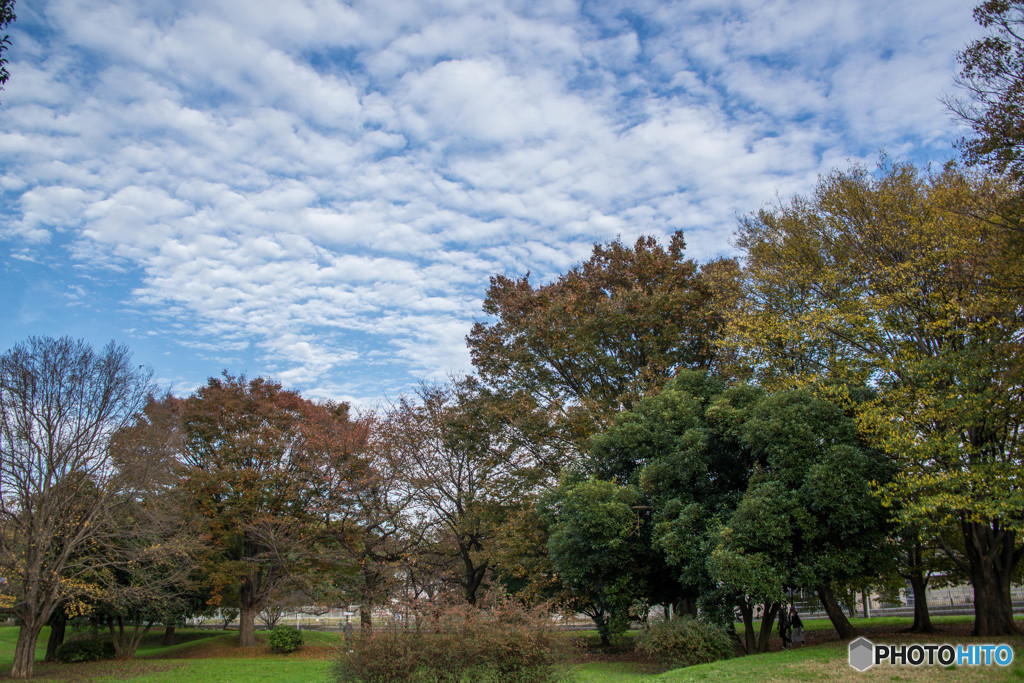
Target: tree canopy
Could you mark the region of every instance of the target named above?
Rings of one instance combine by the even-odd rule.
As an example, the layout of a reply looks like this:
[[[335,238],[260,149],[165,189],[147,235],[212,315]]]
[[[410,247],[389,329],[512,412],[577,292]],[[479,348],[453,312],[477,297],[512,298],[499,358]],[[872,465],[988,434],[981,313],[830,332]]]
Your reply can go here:
[[[127,347],[111,343],[97,353],[86,342],[69,338],[32,337],[0,356],[0,564],[13,604],[9,607],[21,623],[11,677],[31,677],[35,645],[39,632],[62,601],[79,597],[92,566],[86,548],[104,536],[119,533],[107,524],[116,495],[138,479],[139,469],[114,466],[109,447],[114,434],[133,423],[153,389],[149,371],[135,364]]]
[[[526,392],[537,405],[549,409],[560,429],[577,452],[586,452],[589,437],[607,426],[617,411],[631,409],[642,396],[658,391],[680,368],[708,369],[716,366],[718,355],[715,343],[732,292],[728,285],[736,264],[729,260],[700,265],[685,255],[683,232],[675,232],[666,249],[652,237],[641,237],[631,248],[618,241],[594,246],[591,258],[547,285],[534,286],[528,277],[492,276],[483,311],[495,320],[476,323],[467,339],[475,367],[486,382],[511,392]]]
[[[960,144],[967,163],[989,165],[999,172],[1006,172],[1018,182],[1024,178],[1024,69],[1024,3],[1019,0],[985,0],[974,11],[974,16],[980,25],[989,30],[986,35],[972,42],[957,55],[962,69],[957,83],[967,95],[967,99],[949,98],[948,103],[953,112],[973,129],[975,137],[963,139]]]
[[[1014,198],[1010,188],[991,177],[964,173],[952,166],[934,174],[924,174],[908,164],[884,164],[874,176],[861,166],[823,178],[813,195],[765,209],[741,222],[736,242],[746,255],[743,304],[731,322],[730,343],[743,350],[761,381],[776,386],[823,382],[828,386],[871,385],[876,397],[856,405],[858,424],[874,446],[890,454],[899,468],[886,490],[887,501],[906,523],[954,523],[962,528],[976,592],[976,632],[987,636],[1015,631],[1009,612],[1009,580],[1022,552],[1017,533],[1024,522],[1024,501],[1018,480],[1021,462],[1017,441],[1022,422],[1020,343],[1024,322],[1015,286],[1018,260],[1008,248],[1003,207]],[[844,388],[833,393],[841,401]]]

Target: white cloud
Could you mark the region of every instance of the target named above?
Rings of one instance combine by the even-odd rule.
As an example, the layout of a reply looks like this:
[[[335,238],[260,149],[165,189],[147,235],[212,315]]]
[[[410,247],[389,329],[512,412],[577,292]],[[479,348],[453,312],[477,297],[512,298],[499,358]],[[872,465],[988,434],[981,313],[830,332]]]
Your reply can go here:
[[[0,132],[0,190],[8,200],[1,237],[13,262],[30,264],[67,257],[90,278],[114,269],[126,280],[120,310],[107,313],[140,339],[164,339],[183,355],[182,367],[163,374],[190,388],[228,364],[253,374],[266,372],[318,396],[349,397],[368,405],[371,397],[469,368],[463,341],[494,272],[549,280],[586,257],[593,242],[685,228],[690,251],[701,258],[726,253],[735,217],[768,201],[812,187],[817,174],[888,147],[914,159],[943,158],[956,131],[937,101],[954,71],[953,54],[976,29],[961,2],[828,4],[808,0],[596,3],[451,0],[252,2],[49,0],[19,18]],[[79,301],[90,300],[83,274],[64,283]]]

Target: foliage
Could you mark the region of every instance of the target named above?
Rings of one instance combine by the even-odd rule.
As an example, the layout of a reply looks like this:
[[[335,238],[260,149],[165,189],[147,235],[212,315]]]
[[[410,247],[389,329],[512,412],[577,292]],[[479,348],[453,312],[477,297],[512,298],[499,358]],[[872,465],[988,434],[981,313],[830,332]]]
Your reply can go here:
[[[569,642],[553,626],[548,614],[542,609],[528,610],[513,600],[492,594],[482,596],[480,607],[444,600],[432,602],[415,601],[408,606],[409,617],[402,625],[389,629],[378,629],[355,640],[352,651],[342,655],[335,668],[336,681],[382,683],[394,681],[445,681],[541,682],[563,680],[563,669],[569,653]]]
[[[734,648],[732,640],[722,627],[690,616],[685,616],[658,623],[641,634],[637,648],[646,655],[675,667],[696,665],[731,658]]]
[[[1024,417],[1019,349],[1024,323],[1015,286],[1022,268],[1005,248],[1008,232],[1002,214],[1013,193],[991,177],[965,175],[953,167],[928,177],[907,164],[888,164],[874,176],[859,167],[823,178],[814,195],[761,211],[741,223],[736,244],[747,253],[744,305],[732,322],[731,342],[744,350],[762,380],[777,386],[823,381],[822,388],[855,410],[860,429],[874,446],[890,454],[899,470],[885,489],[885,501],[906,525],[958,525],[963,532],[970,574],[975,585],[979,635],[1014,631],[1009,606],[1009,581],[1022,552],[1018,532],[1024,523],[1024,499],[1018,475],[1022,464],[1016,442]],[[847,395],[844,382],[854,385],[869,383],[877,389],[872,399],[858,402]]]
[[[88,554],[94,544],[119,532],[108,523],[112,506],[127,499],[119,494],[134,487],[141,473],[134,467],[116,467],[108,449],[112,436],[135,419],[152,390],[150,373],[134,362],[128,348],[110,343],[98,354],[85,341],[63,338],[31,337],[0,356],[0,571],[6,580],[6,590],[15,598],[11,611],[22,625],[12,676],[18,678],[31,676],[32,652],[40,630],[62,601],[72,606],[84,594],[96,590],[86,579],[94,565]]]
[[[666,249],[652,237],[641,237],[632,248],[617,241],[604,245],[595,245],[590,259],[549,284],[535,287],[527,275],[518,279],[492,276],[483,311],[495,321],[476,323],[467,339],[474,364],[484,381],[513,395],[522,391],[558,426],[551,438],[568,438],[567,448],[585,453],[590,435],[603,430],[618,411],[631,409],[642,396],[655,392],[681,368],[711,368],[716,362],[715,342],[724,310],[731,306],[730,273],[735,272],[735,264],[729,260],[700,266],[684,255],[685,245],[681,231],[674,233]]]
[[[968,164],[988,164],[1000,172],[1006,172],[1018,182],[1024,178],[1024,118],[1021,113],[1024,102],[1024,3],[1019,0],[985,0],[974,9],[974,17],[989,33],[972,42],[957,55],[961,70],[957,83],[966,94],[967,100],[949,99],[947,103],[957,116],[973,128],[976,138],[962,140],[960,144]]]
[[[536,481],[537,471],[532,453],[504,429],[503,415],[494,409],[489,392],[470,379],[445,386],[421,386],[415,398],[404,397],[388,412],[381,437],[392,461],[404,463],[404,472],[398,473],[412,490],[413,500],[429,513],[429,521],[435,525],[435,537],[447,550],[452,560],[454,583],[460,586],[467,601],[473,603],[479,590],[484,584],[491,562],[491,537],[494,531],[523,500]]]
[[[91,639],[77,639],[62,643],[57,650],[57,660],[66,663],[89,662],[115,658],[115,647],[111,642]]]
[[[223,379],[214,378],[185,401],[183,416],[184,443],[182,468],[183,486],[192,495],[203,524],[203,533],[209,543],[203,566],[213,585],[215,602],[227,599],[240,608],[240,642],[245,646],[255,645],[254,618],[267,602],[288,583],[295,584],[324,571],[324,564],[336,560],[336,553],[322,544],[324,527],[319,521],[341,511],[351,503],[345,496],[322,497],[320,488],[325,456],[341,450],[331,446],[346,435],[347,408],[317,405],[263,378],[250,380],[225,374]]]
[[[642,572],[643,542],[638,532],[640,518],[634,508],[642,498],[637,487],[594,478],[586,479],[577,473],[567,470],[557,488],[542,496],[541,511],[549,531],[548,548],[558,580],[573,592],[578,600],[571,606],[593,618],[604,645],[609,644],[612,637],[628,629],[630,621],[630,609],[634,602],[646,595]]]
[[[286,654],[298,650],[303,645],[303,637],[301,632],[294,627],[282,626],[276,626],[267,633],[267,640],[273,653]]]
[[[10,47],[11,43],[9,35],[5,34],[0,35],[0,91],[9,79],[9,73],[6,67],[8,61],[3,53]],[[16,18],[14,11],[14,0],[0,0],[0,31],[6,29]]]

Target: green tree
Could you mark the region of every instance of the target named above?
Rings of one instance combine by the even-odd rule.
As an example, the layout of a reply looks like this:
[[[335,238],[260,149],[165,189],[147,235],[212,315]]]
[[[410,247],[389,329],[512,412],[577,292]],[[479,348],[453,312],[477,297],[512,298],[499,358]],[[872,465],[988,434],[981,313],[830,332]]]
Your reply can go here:
[[[561,446],[573,453],[587,452],[590,436],[606,427],[618,411],[631,409],[643,395],[655,392],[682,368],[704,369],[714,367],[718,358],[715,343],[724,312],[729,306],[735,262],[721,261],[700,266],[684,255],[685,243],[681,232],[674,233],[666,249],[652,237],[641,237],[632,248],[618,241],[595,246],[591,258],[550,284],[535,287],[528,278],[492,277],[483,310],[494,322],[478,322],[467,337],[473,362],[484,381],[512,396],[521,391],[548,414],[557,434],[568,440]]]
[[[834,598],[834,586],[860,585],[889,567],[893,556],[886,542],[889,535],[888,516],[878,497],[872,494],[872,483],[885,484],[890,478],[889,465],[883,453],[864,447],[855,421],[834,403],[815,397],[809,389],[778,392],[764,398],[753,410],[743,426],[743,439],[764,467],[763,474],[753,479],[731,522],[732,529],[746,526],[745,545],[734,536],[732,548],[773,554],[788,587],[813,587],[841,638],[853,637],[854,631]],[[769,498],[781,499],[774,505],[764,502]],[[752,497],[756,502],[751,505],[745,501]]]
[[[707,417],[708,406],[720,398],[726,389],[719,379],[699,371],[681,371],[660,393],[643,398],[633,410],[618,414],[615,423],[603,434],[596,436],[585,465],[587,472],[600,479],[609,479],[638,486],[643,494],[642,506],[645,523],[640,529],[649,544],[644,562],[651,602],[673,604],[677,613],[697,614],[697,599],[711,587],[705,566],[708,531],[714,527],[715,516],[731,510],[745,487],[750,465],[744,461],[742,447],[719,430]],[[728,390],[729,398],[742,404],[741,390]]]
[[[1010,601],[1010,581],[1023,551],[1018,533],[1024,523],[1024,496],[1018,479],[1022,461],[1016,439],[1022,424],[1020,348],[1024,320],[1014,286],[1020,272],[1007,257],[1004,207],[1014,196],[1008,187],[988,177],[964,174],[954,167],[926,176],[908,164],[887,164],[874,176],[861,167],[823,177],[813,196],[770,207],[741,221],[736,244],[746,253],[743,306],[731,322],[730,344],[743,350],[761,381],[777,387],[826,380],[833,386],[871,384],[877,391],[873,399],[850,403],[870,444],[888,453],[898,469],[883,498],[905,525],[959,526],[975,596],[975,634],[992,636],[1015,632]]]
[[[715,583],[715,592],[731,596],[738,607],[744,624],[744,646],[747,654],[768,651],[774,620],[780,608],[786,605],[786,589],[795,585],[792,568],[794,551],[791,530],[794,522],[796,502],[781,483],[768,480],[760,471],[750,481],[749,488],[727,521],[712,532],[717,538],[717,543],[706,557],[706,565]],[[756,605],[763,605],[762,617],[759,633],[755,636],[753,617]]]
[[[644,550],[638,531],[640,519],[635,508],[641,501],[640,491],[634,486],[622,486],[610,481],[584,478],[569,471],[563,477],[559,486],[542,497],[541,510],[549,531],[548,546],[558,580],[574,593],[576,600],[572,605],[593,619],[604,645],[609,645],[612,637],[628,629],[630,621],[630,609],[635,601],[645,596],[638,559]]]
[[[12,670],[13,678],[31,677],[35,647],[39,632],[62,602],[79,597],[86,574],[92,570],[85,549],[98,540],[117,532],[106,523],[119,494],[139,472],[129,468],[114,468],[109,447],[112,435],[132,422],[153,390],[149,372],[134,362],[128,348],[110,343],[98,354],[86,342],[69,338],[32,337],[0,355],[0,568],[5,579],[10,610],[21,622]]]

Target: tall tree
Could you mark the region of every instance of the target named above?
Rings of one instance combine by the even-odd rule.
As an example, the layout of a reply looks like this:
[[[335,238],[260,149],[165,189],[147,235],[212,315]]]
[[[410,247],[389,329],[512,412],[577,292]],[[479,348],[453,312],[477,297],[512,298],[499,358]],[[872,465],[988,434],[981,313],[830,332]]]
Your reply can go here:
[[[1024,179],[1024,3],[1020,0],[987,0],[976,7],[973,15],[980,25],[988,30],[987,35],[974,41],[957,55],[962,69],[956,82],[966,94],[967,99],[949,98],[946,103],[956,115],[974,129],[975,137],[960,142],[967,163],[989,165],[999,172],[1006,172],[1018,182]]]
[[[205,569],[213,581],[215,596],[237,604],[240,611],[240,645],[255,646],[254,619],[275,593],[315,564],[320,557],[319,536],[321,528],[315,521],[313,506],[323,503],[310,489],[309,466],[304,460],[314,449],[304,449],[312,430],[321,427],[322,408],[267,379],[225,376],[213,379],[185,401],[184,422],[183,480],[204,520],[204,534],[210,540]]]
[[[1020,268],[1006,257],[1004,207],[1014,197],[1007,186],[989,177],[963,174],[954,167],[926,176],[908,164],[887,164],[874,176],[861,167],[823,177],[813,196],[768,208],[741,221],[736,243],[746,254],[744,306],[732,321],[731,343],[744,350],[762,381],[781,386],[824,380],[874,385],[876,397],[855,406],[861,430],[874,446],[890,454],[899,471],[886,489],[887,502],[905,523],[956,524],[961,530],[975,596],[975,633],[988,636],[1015,633],[1010,600],[1010,581],[1023,551],[1019,536],[1024,520],[1019,473],[1022,463],[1017,439],[1024,421],[1020,357],[1024,317],[1015,289],[1004,285],[1019,278]]]
[[[523,501],[524,493],[534,486],[535,463],[530,450],[509,439],[502,429],[503,413],[492,409],[487,391],[468,378],[447,386],[421,386],[415,399],[404,397],[388,412],[384,438],[393,455],[408,468],[405,474],[419,504],[440,528],[439,538],[449,540],[458,567],[457,580],[467,601],[475,604],[478,590],[484,585],[491,563],[491,538],[496,527]]]
[[[467,339],[475,367],[487,384],[502,388],[509,394],[524,392],[539,406],[549,411],[560,435],[569,440],[564,446],[582,454],[589,448],[589,437],[605,428],[617,411],[630,409],[643,395],[657,390],[681,368],[704,369],[714,367],[717,357],[715,341],[731,296],[729,273],[736,271],[733,261],[722,261],[700,266],[686,256],[682,232],[674,233],[666,249],[653,237],[641,237],[631,248],[618,241],[595,246],[591,258],[548,285],[534,286],[528,277],[492,276],[483,311],[495,320],[476,323]]]
[[[113,434],[133,421],[154,389],[149,372],[134,362],[127,347],[110,343],[98,354],[86,342],[69,338],[31,337],[0,356],[0,566],[15,601],[11,611],[21,622],[11,677],[31,677],[37,636],[63,599],[74,596],[85,573],[91,570],[84,548],[112,530],[104,524],[113,498],[137,472],[129,468],[114,468],[108,447]]]

